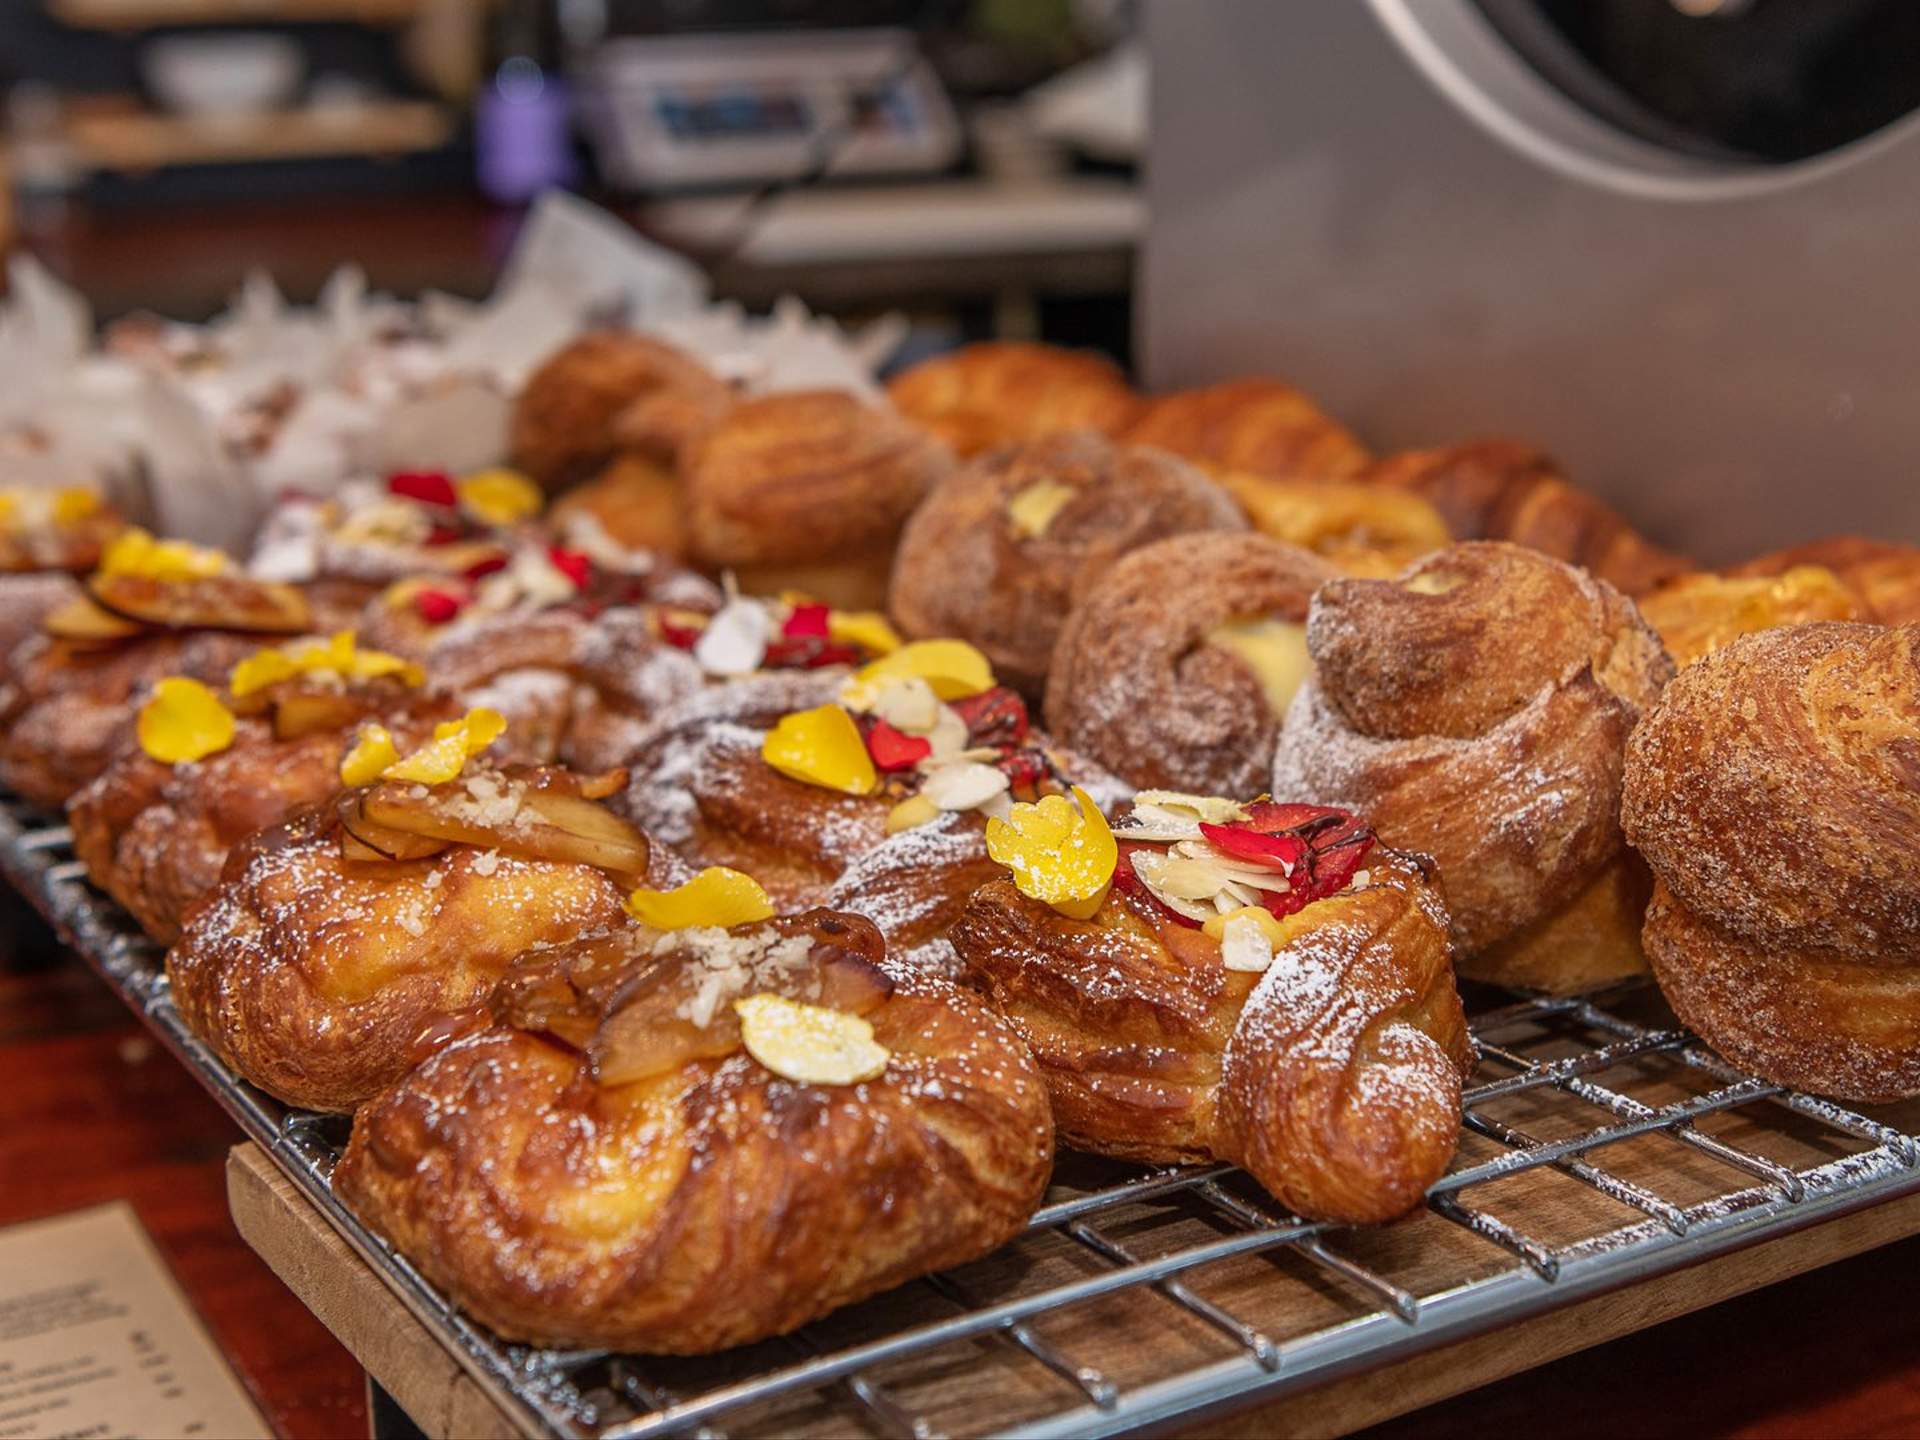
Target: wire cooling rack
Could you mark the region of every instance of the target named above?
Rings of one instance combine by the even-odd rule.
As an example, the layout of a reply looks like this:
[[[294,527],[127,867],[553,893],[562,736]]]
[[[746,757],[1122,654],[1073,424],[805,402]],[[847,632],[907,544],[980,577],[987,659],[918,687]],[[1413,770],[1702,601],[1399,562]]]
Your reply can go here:
[[[986,1260],[914,1282],[779,1339],[712,1357],[666,1361],[592,1351],[556,1352],[503,1343],[466,1318],[334,1199],[327,1181],[345,1138],[344,1120],[288,1109],[234,1078],[185,1027],[171,1002],[160,955],[121,911],[87,885],[66,828],[0,799],[0,870],[200,1078],[246,1131],[512,1420],[530,1434],[624,1440],[666,1435],[1103,1436],[1159,1429],[1282,1397],[1920,1189],[1920,1107],[1870,1116],[1742,1074],[1675,1027],[1649,989],[1609,1000],[1527,999],[1479,1007],[1471,1022],[1480,1062],[1468,1091],[1462,1150],[1416,1216],[1391,1226],[1352,1230],[1299,1221],[1229,1166],[1152,1171],[1065,1156],[1055,1187],[1022,1236]]]

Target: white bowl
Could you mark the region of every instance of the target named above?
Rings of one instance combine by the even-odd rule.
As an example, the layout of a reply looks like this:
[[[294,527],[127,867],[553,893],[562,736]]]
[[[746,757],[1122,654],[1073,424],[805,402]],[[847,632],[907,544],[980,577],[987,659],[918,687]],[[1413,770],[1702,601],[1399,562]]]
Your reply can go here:
[[[275,34],[248,32],[170,36],[150,42],[141,54],[145,80],[156,98],[169,110],[192,116],[244,116],[280,108],[294,97],[305,72],[305,53],[295,41]]]

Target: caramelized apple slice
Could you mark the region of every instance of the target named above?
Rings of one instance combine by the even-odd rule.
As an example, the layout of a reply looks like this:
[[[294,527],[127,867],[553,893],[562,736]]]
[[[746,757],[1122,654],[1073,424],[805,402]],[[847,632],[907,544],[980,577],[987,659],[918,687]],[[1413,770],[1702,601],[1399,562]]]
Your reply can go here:
[[[638,879],[646,874],[649,861],[649,843],[639,831],[592,800],[537,790],[528,794],[525,807],[539,818],[519,844],[548,859],[574,861]]]
[[[586,1049],[595,1082],[605,1086],[625,1085],[671,1072],[694,1060],[724,1058],[743,1047],[739,1023],[730,1005],[715,1013],[709,1024],[703,1028],[656,1002],[631,1004],[603,1022]]]
[[[88,582],[89,593],[100,606],[125,620],[163,629],[214,629],[247,632],[297,634],[311,629],[311,613],[304,595],[293,586],[232,575],[185,580],[158,580],[144,575],[125,574],[95,575]]]
[[[115,644],[143,633],[144,627],[107,611],[84,596],[77,596],[48,613],[43,621],[43,629],[53,637],[79,645],[102,645]]]
[[[293,740],[317,733],[343,730],[364,716],[366,705],[348,694],[320,692],[295,692],[278,698],[273,702],[273,726],[276,739]]]
[[[580,1050],[586,1050],[599,1027],[598,1013],[582,996],[560,968],[547,964],[511,971],[496,987],[489,1003],[497,1019],[516,1028],[551,1035]]]
[[[338,811],[342,827],[342,855],[349,859],[393,861],[408,861],[429,858],[444,851],[449,845],[445,840],[379,824],[365,814],[361,796],[342,796]]]
[[[870,1015],[893,994],[894,983],[884,970],[866,958],[844,951],[837,951],[828,955],[821,963],[817,998],[808,1001],[826,1008],[861,1016]],[[803,993],[787,997],[809,999]]]
[[[555,790],[535,789],[519,778],[485,772],[458,782],[417,793],[422,788],[387,782],[368,791],[361,803],[362,813],[373,823],[425,837],[503,850],[519,856],[594,866],[618,875],[640,877],[647,871],[649,844],[640,832],[594,802]],[[477,781],[490,787],[478,795],[473,788]]]

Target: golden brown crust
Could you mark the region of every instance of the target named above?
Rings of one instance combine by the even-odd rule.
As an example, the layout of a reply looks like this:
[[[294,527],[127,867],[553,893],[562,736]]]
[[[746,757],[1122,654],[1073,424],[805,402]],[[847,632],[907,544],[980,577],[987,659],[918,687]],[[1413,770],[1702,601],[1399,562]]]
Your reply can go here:
[[[1451,537],[1443,518],[1431,504],[1414,493],[1337,481],[1278,479],[1238,472],[1223,472],[1218,478],[1242,506],[1257,532],[1319,555],[1344,573],[1367,577],[1386,577],[1449,543]]]
[[[1444,448],[1397,453],[1377,461],[1359,477],[1366,482],[1411,491],[1433,503],[1457,540],[1507,540],[1578,565],[1632,597],[1694,568],[1683,558],[1650,543],[1603,503],[1567,482],[1550,456],[1514,441],[1484,440]]]
[[[327,1111],[348,1111],[402,1077],[416,1063],[415,1043],[431,1023],[483,1001],[511,959],[529,948],[621,922],[624,892],[608,875],[586,866],[527,860],[459,845],[421,861],[372,863],[343,860],[330,806],[262,832],[233,850],[219,886],[187,913],[179,940],[166,959],[174,1000],[187,1024],[240,1076],[292,1106]]]
[[[1678,578],[1637,601],[1644,618],[1655,628],[1676,664],[1683,667],[1744,635],[1785,625],[1874,619],[1863,599],[1831,570],[1813,565],[1794,565],[1776,576],[1732,577],[1703,573]]]
[[[1072,604],[1117,558],[1154,540],[1198,531],[1246,529],[1246,522],[1228,493],[1173,456],[1113,443],[1089,431],[1056,435],[979,457],[939,486],[908,522],[896,557],[888,607],[905,633],[914,637],[952,636],[970,641],[985,653],[1005,682],[1037,694],[1046,676],[1058,634]],[[1017,523],[1008,506],[1046,485],[1069,492],[1038,534]]]
[[[1090,430],[1115,435],[1133,419],[1141,403],[1116,365],[1094,353],[1025,342],[986,342],[969,345],[910,367],[888,383],[889,400],[909,420],[939,438],[961,457],[1067,430]]]
[[[679,479],[672,468],[644,454],[624,453],[615,457],[599,474],[555,500],[548,519],[558,531],[579,516],[590,516],[613,541],[626,548],[647,550],[677,560],[686,558],[691,548]]]
[[[126,528],[126,520],[116,509],[103,503],[91,513],[74,520],[31,524],[17,527],[0,522],[0,576],[57,572],[81,577],[95,569],[108,545]]]
[[[1302,391],[1276,379],[1248,377],[1155,397],[1125,433],[1127,442],[1165,449],[1211,469],[1289,480],[1337,480],[1355,476],[1370,460],[1369,452],[1349,431],[1318,408]]]
[[[581,336],[548,358],[528,379],[516,402],[509,444],[516,464],[551,492],[597,471],[620,449],[634,449],[669,464],[692,434],[722,414],[731,401],[730,389],[690,355],[657,339],[627,332],[605,331]]]
[[[1610,587],[1543,555],[1510,544],[1459,545],[1412,568],[1399,582],[1336,580],[1317,594],[1307,633],[1316,668],[1287,717],[1278,749],[1273,788],[1320,803],[1347,805],[1367,815],[1386,843],[1433,857],[1448,904],[1463,976],[1570,991],[1642,969],[1634,925],[1592,896],[1579,924],[1585,942],[1558,964],[1549,949],[1556,932],[1540,923],[1580,898],[1622,853],[1619,805],[1625,738],[1672,674],[1672,664],[1634,608]]]
[[[1061,743],[1142,787],[1221,795],[1257,794],[1266,788],[1280,721],[1261,679],[1239,656],[1208,641],[1208,635],[1227,622],[1270,618],[1304,625],[1312,593],[1337,572],[1309,553],[1257,535],[1222,532],[1182,536],[1145,546],[1122,558],[1090,585],[1059,634],[1046,689],[1046,724]]]
[[[976,894],[952,935],[968,973],[1032,1047],[1053,1098],[1056,1125],[1067,1143],[1104,1154],[1161,1163],[1223,1158],[1242,1165],[1288,1207],[1307,1217],[1359,1223],[1389,1219],[1411,1208],[1451,1159],[1458,1135],[1462,1078],[1472,1062],[1463,1013],[1453,985],[1444,913],[1414,865],[1381,852],[1370,858],[1367,887],[1315,902],[1282,923],[1287,935],[1263,976],[1225,970],[1218,945],[1191,928],[1145,922],[1125,899],[1112,895],[1090,922],[1066,919],[1001,879]]]
[[[1734,576],[1776,576],[1802,565],[1821,566],[1835,573],[1857,598],[1864,611],[1858,618],[1889,624],[1920,623],[1920,547],[1851,536],[1836,536],[1757,557],[1727,572]]]
[[[546,1038],[499,1026],[452,1045],[360,1114],[333,1181],[344,1200],[472,1315],[510,1340],[655,1353],[700,1354],[778,1334],[917,1275],[976,1258],[1015,1235],[1044,1195],[1053,1138],[1045,1092],[1020,1041],[977,1000],[941,982],[905,980],[867,1018],[891,1056],[881,1077],[849,1088],[782,1081],[742,1051],[625,1086],[596,1086],[578,1053]]]

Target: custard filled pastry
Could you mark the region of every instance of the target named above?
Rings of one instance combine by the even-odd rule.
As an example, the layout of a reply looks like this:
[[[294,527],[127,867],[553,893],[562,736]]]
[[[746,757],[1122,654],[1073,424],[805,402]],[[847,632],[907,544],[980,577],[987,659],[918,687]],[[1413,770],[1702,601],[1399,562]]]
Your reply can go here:
[[[231,848],[247,837],[327,798],[339,788],[338,766],[360,725],[379,722],[409,749],[430,740],[433,726],[457,714],[450,702],[421,689],[422,672],[397,657],[360,649],[349,631],[326,640],[305,640],[257,652],[239,663],[218,691],[183,677],[163,678],[136,715],[136,744],[125,749],[67,804],[76,855],[86,866],[91,882],[123,904],[155,941],[173,943],[184,911],[216,886]]]
[[[1250,377],[1154,397],[1122,437],[1129,443],[1166,449],[1217,473],[1235,472],[1282,480],[1338,480],[1353,477],[1369,462],[1369,452],[1348,430],[1319,409],[1303,392],[1279,380]]]
[[[515,955],[618,922],[628,890],[648,876],[652,859],[646,838],[596,802],[625,783],[623,773],[589,777],[551,769],[493,766],[478,757],[505,727],[499,715],[480,710],[436,727],[429,743],[402,757],[392,732],[365,726],[338,771],[347,790],[236,846],[218,887],[189,911],[167,963],[174,999],[188,1025],[239,1075],[290,1105],[317,1110],[349,1111],[406,1074],[446,1017],[483,1001]]]
[[[1171,538],[1136,550],[1111,567],[1089,587],[1061,630],[1046,690],[1045,719],[1058,741],[1137,785],[1158,788],[1201,788],[1211,793],[1255,793],[1267,783],[1281,720],[1309,669],[1304,626],[1312,594],[1338,573],[1312,554],[1258,535],[1220,532]]]
[[[1410,563],[1450,543],[1450,533],[1436,508],[1415,494],[1334,481],[1275,479],[1232,471],[1218,477],[1244,509],[1254,528],[1264,535],[1314,553],[1345,574],[1376,578],[1392,575]]]
[[[978,1258],[1018,1233],[1044,1195],[1054,1141],[1045,1091],[1022,1044],[979,1000],[941,981],[888,974],[880,933],[857,917],[822,911],[722,928],[613,930],[523,955],[492,996],[492,1022],[447,1046],[360,1114],[332,1182],[346,1203],[471,1315],[510,1341],[695,1355],[774,1336],[913,1277]]]
[[[967,974],[1031,1046],[1052,1096],[1055,1122],[1065,1143],[1101,1154],[1157,1163],[1225,1160],[1242,1166],[1287,1207],[1303,1217],[1357,1224],[1388,1220],[1414,1207],[1454,1154],[1472,1051],[1449,960],[1446,914],[1417,864],[1377,845],[1363,821],[1341,810],[1143,791],[1125,823],[1112,831],[1084,795],[1020,807],[989,830],[989,848],[1013,873],[976,893],[952,933]]]
[[[1670,656],[1683,667],[1745,635],[1786,625],[1871,619],[1861,598],[1832,571],[1818,565],[1796,565],[1776,576],[1734,577],[1703,573],[1678,579],[1639,599],[1638,609],[1660,636]]]
[[[97,567],[107,546],[125,527],[125,519],[95,491],[87,487],[41,488],[7,488],[0,488],[0,575],[54,571],[83,576]]]
[[[888,383],[889,398],[898,411],[962,457],[1071,430],[1090,430],[1113,436],[1131,422],[1142,404],[1117,366],[1095,353],[1027,342],[1004,341],[971,344],[911,366]]]
[[[904,633],[914,637],[955,636],[980,648],[1011,685],[1038,696],[1066,613],[1086,588],[1122,555],[1151,541],[1198,531],[1246,529],[1246,522],[1230,496],[1201,473],[1169,455],[1113,443],[1089,431],[1052,436],[977,458],[940,485],[908,522],[896,557],[889,606]]]
[[[1274,773],[1275,790],[1365,812],[1386,843],[1433,858],[1449,911],[1462,976],[1554,992],[1581,991],[1643,970],[1637,934],[1649,882],[1624,845],[1618,820],[1626,736],[1674,672],[1672,663],[1633,605],[1610,586],[1541,552],[1485,541],[1456,546],[1412,567],[1398,581],[1334,580],[1315,596],[1306,632],[1314,669],[1285,718]]]
[[[1650,543],[1603,503],[1567,482],[1549,456],[1515,441],[1487,440],[1430,450],[1403,452],[1382,458],[1358,477],[1370,483],[1413,493],[1433,503],[1457,540],[1508,540],[1580,566],[1630,596],[1637,596],[1695,568],[1683,558]]]
[[[1920,623],[1920,547],[1841,535],[1757,557],[1728,572],[1735,577],[1783,576],[1802,566],[1819,566],[1831,571],[1854,594],[1861,608],[1859,618],[1886,624]]]
[[[1645,948],[1662,989],[1680,1018],[1731,1061],[1777,1083],[1868,1104],[1920,1095],[1920,701],[1920,627],[1831,623],[1790,627],[1745,637],[1686,668],[1635,732],[1628,747],[1623,819],[1628,837],[1659,878],[1645,930]]]
[[[681,471],[693,557],[708,568],[731,570],[746,590],[768,594],[794,588],[846,609],[876,609],[882,604],[895,542],[909,515],[954,466],[950,451],[899,416],[842,391],[778,392],[740,403],[700,434],[684,452]]]

